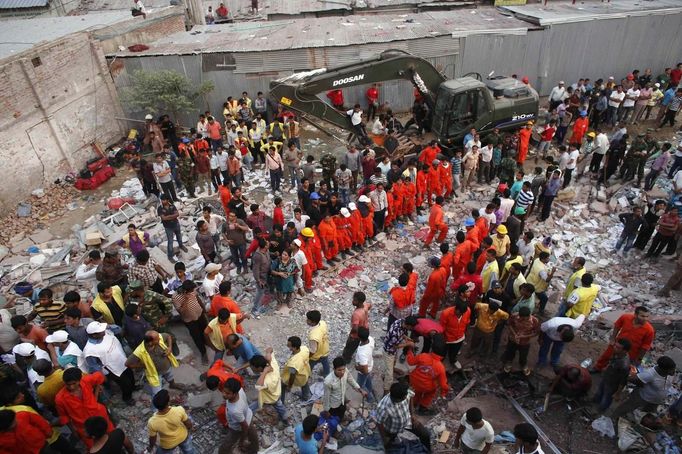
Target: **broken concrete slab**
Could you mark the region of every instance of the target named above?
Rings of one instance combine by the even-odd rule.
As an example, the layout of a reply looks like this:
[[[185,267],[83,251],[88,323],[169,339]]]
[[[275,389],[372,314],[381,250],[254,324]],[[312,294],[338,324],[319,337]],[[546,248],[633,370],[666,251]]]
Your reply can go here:
[[[44,243],[49,241],[53,239],[54,237],[51,232],[45,229],[44,229],[30,235],[29,237],[31,241],[32,241],[36,244]]]
[[[15,244],[10,251],[14,254],[19,254],[26,253],[26,251],[29,247],[33,245],[35,243],[29,238],[25,238],[21,240],[15,243]]]
[[[168,273],[172,276],[175,274],[174,268],[174,264],[169,261],[165,250],[163,250],[158,246],[148,249],[151,258]]]

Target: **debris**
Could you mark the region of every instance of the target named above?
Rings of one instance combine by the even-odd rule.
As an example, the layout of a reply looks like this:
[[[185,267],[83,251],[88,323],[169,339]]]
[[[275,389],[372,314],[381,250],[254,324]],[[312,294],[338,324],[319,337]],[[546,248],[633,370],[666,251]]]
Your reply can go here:
[[[476,384],[477,380],[475,378],[469,382],[455,397],[454,400],[458,400],[465,396],[468,391]]]
[[[447,430],[446,430],[442,432],[439,439],[438,438],[439,443],[443,443],[444,445],[448,441],[451,434],[451,432]]]
[[[613,422],[609,417],[603,415],[591,422],[591,427],[600,434],[609,438],[614,438],[616,434]]]

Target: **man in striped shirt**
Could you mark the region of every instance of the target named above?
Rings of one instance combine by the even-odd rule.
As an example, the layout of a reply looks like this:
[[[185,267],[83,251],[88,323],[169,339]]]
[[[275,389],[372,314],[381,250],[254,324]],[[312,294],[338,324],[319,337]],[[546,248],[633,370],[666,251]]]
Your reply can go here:
[[[38,303],[27,317],[28,321],[31,321],[37,317],[40,317],[41,325],[50,333],[59,330],[65,329],[64,316],[66,309],[65,303],[53,301],[53,292],[49,289],[44,289],[40,291],[38,298]]]
[[[523,183],[522,188],[516,199],[516,206],[517,208],[521,207],[528,211],[529,206],[533,203],[534,199],[535,198],[531,188],[531,183],[527,181]]]

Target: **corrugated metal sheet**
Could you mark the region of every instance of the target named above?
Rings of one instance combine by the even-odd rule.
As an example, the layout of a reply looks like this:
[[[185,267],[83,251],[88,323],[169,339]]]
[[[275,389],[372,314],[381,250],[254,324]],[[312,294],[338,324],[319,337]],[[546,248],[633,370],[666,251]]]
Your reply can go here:
[[[135,55],[163,55],[224,52],[244,52],[358,46],[367,44],[404,42],[417,39],[443,37],[443,44],[448,42],[445,37],[464,36],[470,33],[526,33],[527,23],[503,15],[493,8],[480,8],[475,10],[398,15],[350,16],[339,18],[323,18],[255,23],[254,22],[194,27],[191,32],[176,33],[152,43],[149,50],[133,54],[127,51],[116,53],[120,57],[129,57]]]
[[[0,0],[0,10],[11,9],[18,9],[29,8],[44,7],[48,5],[48,0]]]
[[[493,69],[498,74],[527,75],[533,85],[541,95],[547,95],[559,79],[571,83],[585,77],[594,80],[612,75],[619,79],[634,69],[651,68],[654,74],[661,73],[664,67],[674,65],[679,59],[679,50],[682,46],[682,34],[678,32],[682,23],[682,13],[671,12],[666,15],[631,16],[588,22],[576,22],[553,25],[540,30],[529,30],[526,36],[471,35],[463,39],[458,75],[474,70],[484,75]]]
[[[632,16],[646,16],[654,14],[665,14],[682,11],[682,3],[678,0],[621,0],[613,2],[591,1],[582,1],[577,4],[566,2],[551,2],[547,4],[541,3],[501,7],[504,9],[515,14],[519,17],[539,25],[545,25],[627,17]]]

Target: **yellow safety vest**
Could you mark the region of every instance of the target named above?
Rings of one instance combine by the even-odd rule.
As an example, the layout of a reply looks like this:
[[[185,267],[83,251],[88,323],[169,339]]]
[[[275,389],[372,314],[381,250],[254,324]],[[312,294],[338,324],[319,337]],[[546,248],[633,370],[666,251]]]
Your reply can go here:
[[[589,316],[592,306],[600,289],[600,287],[596,285],[592,285],[588,288],[580,287],[575,289],[574,292],[578,294],[579,299],[578,302],[567,311],[566,316],[575,319],[581,314],[587,317]]]
[[[495,273],[499,280],[499,267],[496,261],[492,261],[494,262],[487,263],[484,266],[481,273],[482,279],[483,292],[487,292],[490,288],[492,274]]]
[[[308,381],[308,379],[311,374],[311,370],[309,360],[310,353],[308,347],[302,345],[300,351],[296,354],[290,357],[288,361],[285,364],[281,373],[283,382],[287,384],[290,377],[290,373],[289,369],[292,368],[297,371],[296,377],[293,383],[294,386],[304,386]]]
[[[535,292],[538,293],[545,292],[547,289],[549,284],[539,276],[542,271],[546,271],[547,267],[540,259],[535,259],[526,279],[527,283],[532,284],[535,288]]]
[[[587,270],[583,267],[572,274],[569,279],[567,284],[566,289],[563,295],[564,299],[567,299],[575,289],[575,284],[576,280],[580,280]]]
[[[310,355],[310,360],[313,361],[318,360],[323,357],[328,356],[330,347],[329,346],[328,328],[326,321],[320,321],[318,325],[312,328],[309,336],[310,340],[317,342],[317,348],[316,352]]]
[[[105,322],[109,324],[115,324],[112,314],[107,305],[98,294],[93,301],[92,306],[93,309],[102,314]],[[123,299],[122,292],[119,286],[112,286],[112,298],[121,309],[124,310],[124,304]]]
[[[221,351],[225,350],[224,340],[222,334],[219,324],[218,317],[216,317],[208,323],[208,327],[212,328],[209,337],[214,346],[218,347]],[[230,313],[229,323],[232,330],[236,335],[237,329],[237,315]]]
[[[145,375],[148,382],[151,386],[156,387],[160,386],[160,380],[156,368],[152,359],[145,346],[143,341],[135,350],[133,353],[143,364],[145,368]],[[171,352],[168,357],[172,367],[178,367],[178,362],[174,355]],[[168,350],[161,334],[159,336],[159,347],[166,351]]]

